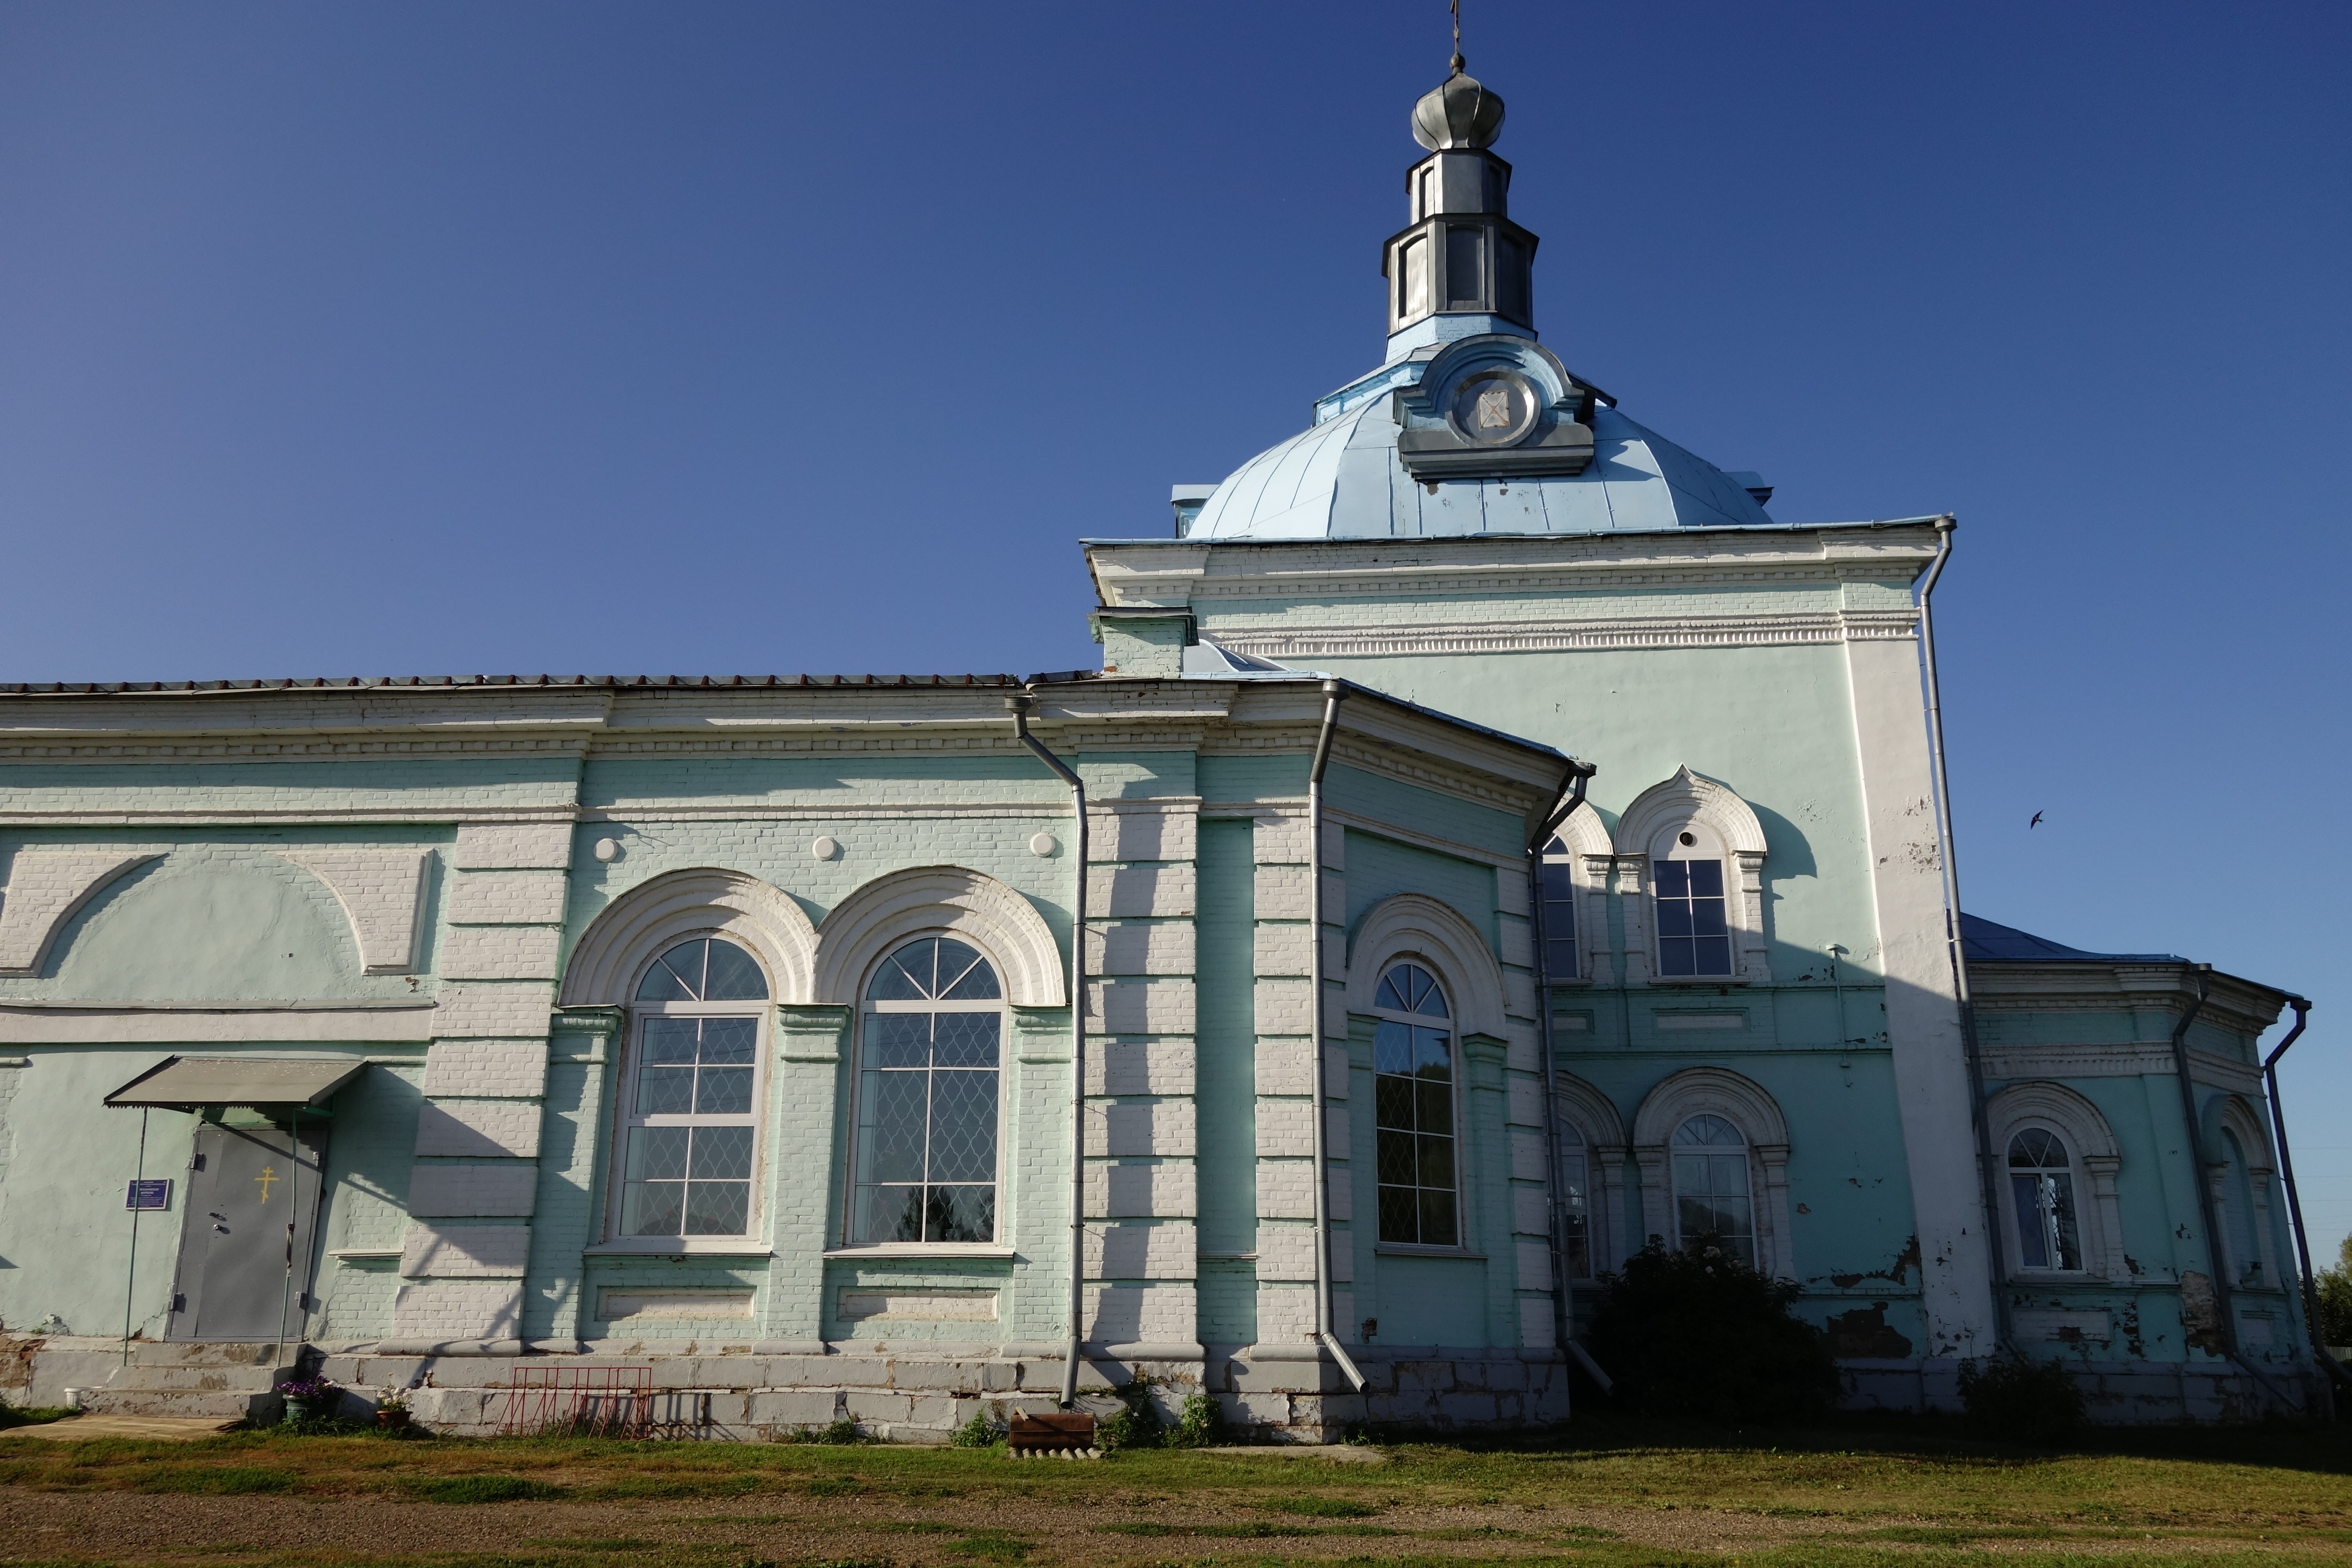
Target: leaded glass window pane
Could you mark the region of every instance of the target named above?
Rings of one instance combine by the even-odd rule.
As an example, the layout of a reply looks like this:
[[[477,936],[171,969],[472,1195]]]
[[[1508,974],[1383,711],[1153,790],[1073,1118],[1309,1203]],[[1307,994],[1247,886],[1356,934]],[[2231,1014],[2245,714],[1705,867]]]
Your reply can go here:
[[[1718,1246],[1751,1268],[1757,1266],[1755,1223],[1746,1142],[1736,1127],[1720,1116],[1703,1114],[1685,1120],[1674,1134],[1671,1163],[1679,1241],[1685,1249]]]
[[[1546,850],[1539,875],[1546,976],[1549,980],[1574,979],[1579,973],[1574,888],[1568,847],[1562,838],[1555,837]]]
[[[1376,991],[1375,1006],[1387,1013],[1375,1028],[1376,1170],[1379,1187],[1379,1237],[1383,1242],[1436,1246],[1459,1246],[1452,1033],[1432,1022],[1451,1016],[1442,990],[1426,969],[1402,963],[1384,973]]]
[[[907,943],[884,959],[867,985],[863,1017],[849,1238],[854,1243],[992,1241],[995,1237],[1000,1060],[1003,1023],[1001,982],[992,967],[974,949],[951,938],[931,937]]]
[[[750,953],[736,944],[719,938],[696,938],[674,946],[659,956],[642,980],[635,998],[639,1003],[764,1001],[769,994],[764,974]]]
[[[758,1103],[760,1021],[755,1012],[725,1016],[715,1005],[762,1003],[770,993],[764,973],[748,951],[723,939],[700,936],[671,946],[652,963],[637,986],[638,1023],[625,1093],[619,1213],[619,1234],[632,1237],[746,1235],[750,1232]]]

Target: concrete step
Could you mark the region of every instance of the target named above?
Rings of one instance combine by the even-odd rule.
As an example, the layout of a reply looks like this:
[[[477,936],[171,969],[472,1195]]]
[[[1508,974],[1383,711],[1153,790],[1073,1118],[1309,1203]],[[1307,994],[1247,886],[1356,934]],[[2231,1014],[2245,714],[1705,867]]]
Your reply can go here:
[[[102,1386],[110,1391],[269,1393],[280,1380],[279,1369],[266,1367],[241,1367],[199,1366],[175,1367],[133,1366],[121,1369]]]
[[[229,1421],[257,1414],[256,1406],[275,1405],[274,1395],[222,1390],[160,1390],[100,1388],[84,1394],[83,1408],[92,1414],[143,1416],[201,1417]]]
[[[284,1360],[291,1360],[297,1346],[267,1343],[133,1341],[130,1363],[131,1367],[184,1368],[188,1367],[273,1367]]]

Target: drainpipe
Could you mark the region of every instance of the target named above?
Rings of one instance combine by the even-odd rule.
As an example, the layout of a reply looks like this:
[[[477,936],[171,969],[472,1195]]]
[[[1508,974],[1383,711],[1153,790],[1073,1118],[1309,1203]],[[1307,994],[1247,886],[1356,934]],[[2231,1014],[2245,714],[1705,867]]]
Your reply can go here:
[[[1549,1241],[1553,1288],[1556,1342],[1567,1352],[1571,1343],[1572,1317],[1569,1281],[1564,1270],[1564,1207],[1559,1188],[1559,1141],[1556,1101],[1558,1090],[1543,882],[1544,851],[1559,827],[1584,802],[1588,783],[1598,768],[1571,760],[1557,804],[1543,826],[1528,838],[1526,852],[1531,903],[1539,1036],[1542,1057],[1545,1145],[1548,1152]]]
[[[1085,787],[1079,775],[1027,731],[1027,716],[1036,699],[1028,691],[1006,700],[1019,740],[1070,787],[1074,819],[1073,918],[1070,957],[1072,1070],[1070,1111],[1068,1335],[1059,1405],[1067,1409],[1075,1401],[1083,1326],[1084,1242],[1084,1087],[1086,981],[1085,948],[1088,855],[1088,827]]]
[[[1339,680],[1327,679],[1321,683],[1325,704],[1308,782],[1308,845],[1310,964],[1313,986],[1311,1068],[1312,1145],[1318,1341],[1328,1351],[1357,1393],[1364,1389],[1367,1380],[1348,1354],[1333,1329],[1325,1092],[1325,993],[1321,841],[1323,823],[1322,788],[1345,688]]]
[[[2322,1368],[2330,1375],[2323,1383],[2343,1382],[2352,1388],[2352,1371],[2348,1371],[2329,1353],[2322,1342],[2317,1296],[2305,1229],[2294,1173],[2275,1071],[2277,1063],[2305,1030],[2311,1003],[2299,995],[2286,999],[2296,1016],[2292,1029],[2264,1060],[2263,1067],[2281,1169],[2296,1247],[2307,1336]]]
[[[1950,556],[1957,519],[1948,512],[1933,521],[1938,538],[1937,552],[1919,591],[1920,621],[1935,797],[1935,819],[1943,886],[1948,952],[1961,1029],[1979,1173],[1979,1200],[1983,1211],[1988,1268],[1996,1311],[1996,1337],[2000,1347],[2011,1343],[2012,1329],[2003,1246],[2000,1237],[1999,1170],[1992,1147],[1981,1053],[1966,962],[1950,810],[1950,794],[1940,712],[1939,683],[1932,620],[1932,593]]]

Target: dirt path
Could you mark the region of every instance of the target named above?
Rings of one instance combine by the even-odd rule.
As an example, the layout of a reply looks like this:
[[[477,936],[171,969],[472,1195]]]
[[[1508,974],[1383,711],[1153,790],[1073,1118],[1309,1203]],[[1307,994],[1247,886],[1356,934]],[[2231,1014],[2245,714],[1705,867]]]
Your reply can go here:
[[[120,1493],[47,1493],[0,1489],[0,1559],[159,1561],[307,1551],[396,1556],[560,1550],[663,1552],[698,1546],[773,1562],[881,1560],[902,1565],[1019,1561],[1091,1563],[1223,1556],[1309,1560],[1398,1555],[1486,1558],[1548,1554],[1608,1541],[1669,1550],[1727,1552],[1840,1536],[1900,1555],[1925,1544],[1867,1539],[1895,1521],[1790,1519],[1704,1509],[1529,1509],[1503,1505],[1391,1509],[1369,1521],[1291,1520],[1146,1497],[1082,1505],[1033,1498],[914,1502],[902,1498],[750,1497],[730,1502],[531,1502],[457,1507],[389,1498],[178,1497]],[[2072,1538],[2065,1547],[2103,1556],[2209,1552],[2224,1542],[2210,1535],[2132,1538],[2104,1532],[2095,1539]],[[2344,1543],[2249,1535],[2225,1538],[2230,1550],[2352,1556]],[[2049,1552],[2056,1542],[1990,1538],[1969,1543],[1995,1552]],[[1292,1533],[1211,1535],[1196,1529],[1236,1526]]]

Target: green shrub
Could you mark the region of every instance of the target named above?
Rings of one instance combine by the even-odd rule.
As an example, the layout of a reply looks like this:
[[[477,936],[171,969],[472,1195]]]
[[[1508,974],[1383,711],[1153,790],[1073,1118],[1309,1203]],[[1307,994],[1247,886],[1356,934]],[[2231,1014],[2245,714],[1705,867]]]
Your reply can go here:
[[[994,1447],[1001,1435],[983,1411],[975,1413],[969,1421],[955,1430],[950,1439],[950,1446],[968,1448],[985,1448]]]
[[[1828,1407],[1838,1393],[1837,1370],[1822,1334],[1789,1311],[1801,1289],[1794,1281],[1776,1281],[1744,1265],[1720,1247],[1703,1242],[1689,1251],[1669,1251],[1654,1238],[1617,1274],[1606,1275],[1586,1342],[1592,1355],[1614,1381],[1613,1400],[1637,1414],[1735,1421],[1780,1421],[1811,1415]]]
[[[1165,1434],[1164,1424],[1150,1395],[1151,1380],[1139,1375],[1114,1391],[1124,1405],[1120,1412],[1097,1421],[1096,1447],[1106,1449],[1141,1448],[1161,1447]]]
[[[2352,1345],[2352,1236],[2347,1236],[2341,1246],[2336,1266],[2314,1271],[2318,1300],[2320,1337],[2324,1344],[2338,1346]]]
[[[1214,1394],[1198,1392],[1183,1401],[1177,1427],[1165,1437],[1166,1446],[1175,1447],[1201,1447],[1217,1444],[1225,1436],[1223,1406]]]
[[[1961,1362],[1958,1381],[1969,1427],[1981,1436],[2047,1447],[2063,1443],[2082,1426],[2085,1412],[2083,1392],[2059,1359],[2042,1363],[2003,1354],[1980,1365],[1972,1360]]]
[[[414,1490],[425,1500],[447,1504],[481,1504],[559,1498],[565,1494],[562,1488],[514,1476],[475,1474],[425,1479],[414,1483]]]

